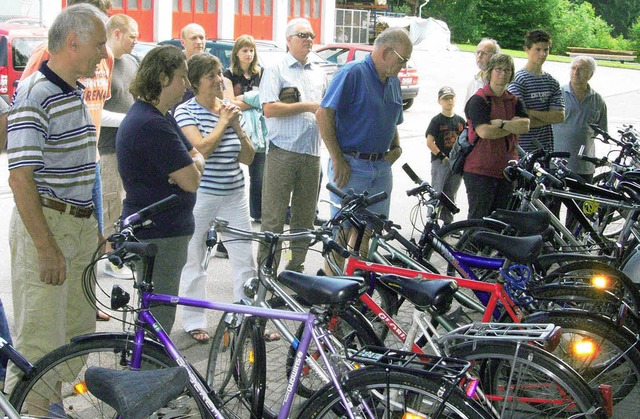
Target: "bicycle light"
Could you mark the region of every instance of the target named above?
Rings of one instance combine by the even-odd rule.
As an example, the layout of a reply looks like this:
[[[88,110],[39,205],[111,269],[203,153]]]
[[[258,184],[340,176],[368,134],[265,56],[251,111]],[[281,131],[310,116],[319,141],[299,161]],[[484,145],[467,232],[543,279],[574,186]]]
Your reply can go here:
[[[117,284],[114,284],[112,288],[111,298],[110,301],[110,305],[112,310],[116,310],[120,309],[124,307],[129,303],[130,299],[130,294]]]

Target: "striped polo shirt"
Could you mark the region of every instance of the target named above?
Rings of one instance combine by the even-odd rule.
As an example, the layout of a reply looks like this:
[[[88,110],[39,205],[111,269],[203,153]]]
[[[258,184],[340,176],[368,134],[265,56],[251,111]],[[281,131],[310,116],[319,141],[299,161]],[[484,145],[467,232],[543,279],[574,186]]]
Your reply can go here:
[[[215,195],[228,195],[237,190],[244,188],[244,176],[238,161],[238,156],[241,150],[241,141],[231,126],[227,126],[222,139],[218,146],[206,159],[205,169],[200,183],[199,192]],[[196,126],[203,137],[210,133],[218,123],[219,115],[214,114],[200,105],[194,97],[185,102],[177,107],[174,117],[180,127],[191,126]],[[244,121],[240,120],[241,124],[244,130]]]
[[[8,120],[8,139],[7,150],[9,170],[25,166],[35,166],[33,175],[39,194],[51,196],[71,204],[83,207],[92,206],[92,190],[95,180],[96,158],[96,129],[83,99],[83,86],[79,84],[75,90],[50,69],[45,61],[38,71],[21,81],[15,94]]]

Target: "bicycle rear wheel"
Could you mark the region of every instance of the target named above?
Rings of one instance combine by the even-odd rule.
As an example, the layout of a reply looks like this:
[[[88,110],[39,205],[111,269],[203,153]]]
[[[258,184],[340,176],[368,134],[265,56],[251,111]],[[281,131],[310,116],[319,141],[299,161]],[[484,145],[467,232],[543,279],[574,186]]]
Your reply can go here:
[[[365,368],[350,372],[342,382],[345,394],[353,403],[362,418],[401,418],[408,417],[431,418],[466,418],[480,419],[493,417],[476,402],[465,395],[456,387],[445,401],[442,397],[444,383],[438,378],[430,379],[402,372],[393,371],[389,372],[374,368]],[[335,388],[331,385],[327,385],[313,396],[302,408],[299,417],[307,419],[324,418],[346,418],[346,412]],[[444,403],[442,412],[437,413]]]
[[[617,327],[609,321],[586,313],[574,312],[545,312],[528,316],[523,322],[530,323],[552,323],[562,328],[562,335],[559,343],[552,353],[572,367],[593,389],[600,384],[611,384],[614,406],[614,417],[628,417],[636,413],[640,404],[640,355],[637,337],[632,335],[627,329]]]
[[[113,408],[95,397],[86,389],[84,374],[88,367],[95,366],[119,370],[127,370],[126,362],[129,358],[133,345],[132,336],[121,334],[115,336],[111,334],[99,335],[86,336],[59,348],[42,357],[35,365],[38,373],[29,380],[18,382],[11,395],[10,401],[19,413],[40,417],[66,417],[67,412],[71,417],[84,419],[109,418],[117,417]],[[195,390],[190,383],[184,393],[157,413],[177,418],[193,416],[210,417],[209,413],[201,402],[193,396]],[[162,348],[153,343],[145,344],[143,355],[143,369],[149,369],[173,367],[177,365]],[[212,402],[219,406],[214,397]]]
[[[472,374],[479,377],[482,390],[501,418],[556,418],[569,417],[589,412],[597,405],[596,397],[585,381],[560,360],[541,349],[525,343],[519,345],[515,342],[503,341],[468,341],[450,348],[449,355],[472,362]]]

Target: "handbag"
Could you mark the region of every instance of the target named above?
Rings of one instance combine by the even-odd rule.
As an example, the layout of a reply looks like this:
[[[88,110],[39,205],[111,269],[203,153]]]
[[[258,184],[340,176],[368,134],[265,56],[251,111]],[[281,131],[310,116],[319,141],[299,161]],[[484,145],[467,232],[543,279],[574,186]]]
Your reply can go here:
[[[449,153],[449,161],[451,172],[455,174],[462,174],[466,157],[470,154],[474,147],[475,143],[470,143],[468,136],[468,127],[465,127],[458,136],[455,141],[452,148]]]

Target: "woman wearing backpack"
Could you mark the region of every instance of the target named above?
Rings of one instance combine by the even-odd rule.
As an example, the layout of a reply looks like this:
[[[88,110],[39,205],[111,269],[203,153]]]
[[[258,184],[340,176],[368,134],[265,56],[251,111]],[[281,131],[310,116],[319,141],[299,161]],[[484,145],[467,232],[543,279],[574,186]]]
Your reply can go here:
[[[518,135],[528,131],[530,123],[523,101],[506,90],[507,86],[514,78],[514,64],[512,58],[505,54],[496,54],[489,61],[484,77],[486,84],[471,97],[465,107],[469,130],[469,141],[475,145],[465,161],[463,175],[469,203],[468,219],[480,219],[498,208],[505,208],[512,193],[512,183],[504,177],[503,172],[509,160],[517,159],[516,146],[518,142]]]

